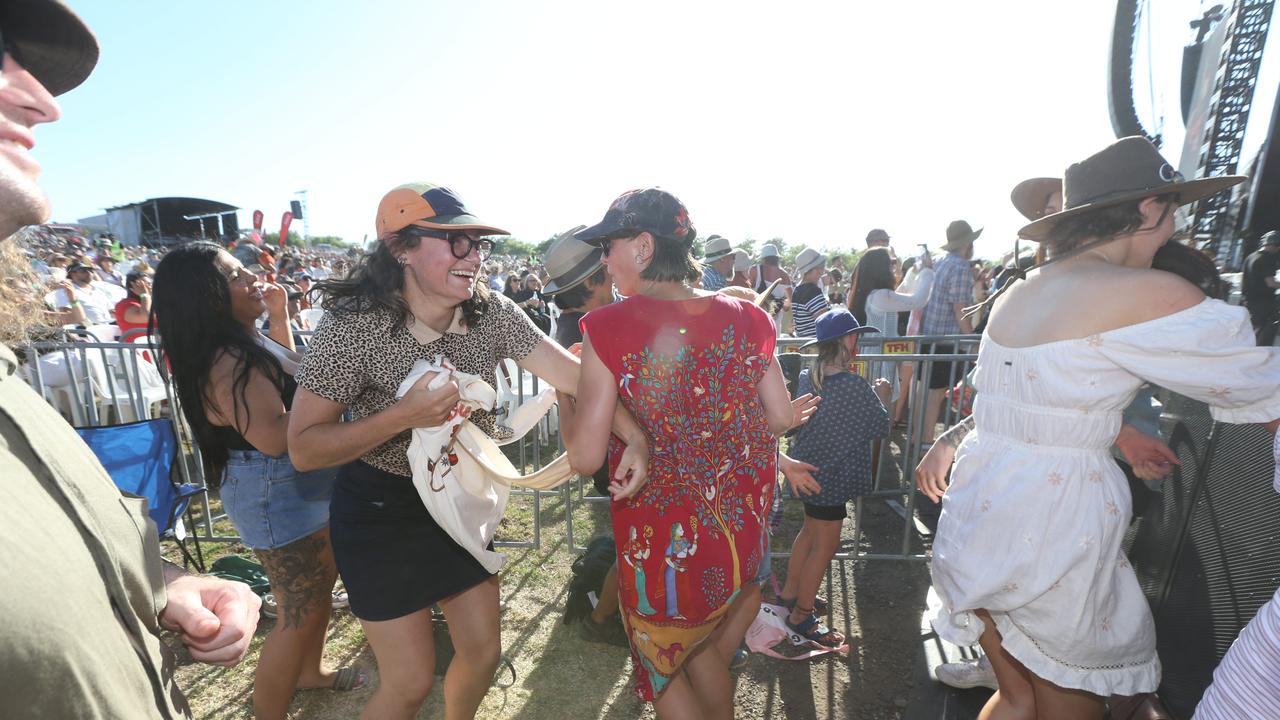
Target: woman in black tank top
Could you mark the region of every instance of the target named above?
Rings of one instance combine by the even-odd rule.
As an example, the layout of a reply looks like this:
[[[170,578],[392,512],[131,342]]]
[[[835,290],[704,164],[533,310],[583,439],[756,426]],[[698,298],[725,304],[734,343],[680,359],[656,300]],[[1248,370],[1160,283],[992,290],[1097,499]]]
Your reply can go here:
[[[174,248],[158,265],[154,285],[153,319],[181,406],[201,452],[206,478],[223,478],[219,496],[243,543],[252,548],[267,572],[278,610],[278,619],[264,643],[255,679],[253,699],[256,718],[284,718],[296,688],[350,689],[367,683],[367,677],[357,672],[325,670],[320,663],[337,574],[329,542],[329,501],[336,470],[298,472],[289,460],[286,441],[289,410],[296,385],[292,376],[300,357],[294,350],[283,287],[262,280],[215,243],[197,242]],[[263,336],[255,322],[265,312],[271,318],[271,337]]]

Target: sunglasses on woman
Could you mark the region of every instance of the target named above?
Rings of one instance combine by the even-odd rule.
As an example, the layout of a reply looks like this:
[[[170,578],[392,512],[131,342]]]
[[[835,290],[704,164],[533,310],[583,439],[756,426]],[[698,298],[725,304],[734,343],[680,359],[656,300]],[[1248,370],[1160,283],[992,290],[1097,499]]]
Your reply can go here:
[[[490,256],[493,249],[493,242],[483,238],[474,238],[463,232],[446,232],[436,231],[419,228],[411,228],[409,232],[413,236],[439,239],[449,241],[451,252],[456,259],[466,259],[472,251],[476,251],[481,261],[487,260]]]

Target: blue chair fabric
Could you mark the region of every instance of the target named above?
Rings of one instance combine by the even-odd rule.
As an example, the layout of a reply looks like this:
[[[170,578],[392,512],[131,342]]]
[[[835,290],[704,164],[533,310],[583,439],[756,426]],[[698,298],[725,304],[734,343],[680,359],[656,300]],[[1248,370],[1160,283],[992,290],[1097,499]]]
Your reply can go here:
[[[155,523],[161,539],[173,539],[179,546],[185,561],[203,571],[203,560],[198,541],[192,536],[196,554],[192,556],[183,539],[177,537],[175,530],[178,519],[189,509],[191,498],[202,492],[203,488],[190,484],[180,484],[174,481],[173,468],[178,453],[178,444],[171,419],[153,419],[125,424],[76,428],[77,432],[95,454],[119,489],[126,493],[147,499],[150,516]]]

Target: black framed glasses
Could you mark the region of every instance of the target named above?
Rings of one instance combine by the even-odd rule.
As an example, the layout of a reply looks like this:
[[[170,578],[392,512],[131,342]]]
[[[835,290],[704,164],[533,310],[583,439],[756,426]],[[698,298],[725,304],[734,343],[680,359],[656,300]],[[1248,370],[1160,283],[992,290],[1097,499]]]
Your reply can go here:
[[[466,259],[474,249],[477,253],[479,258],[482,261],[489,259],[493,249],[493,244],[489,239],[472,237],[463,232],[445,232],[429,230],[415,227],[409,230],[410,234],[417,237],[424,237],[445,240],[450,244],[451,253],[458,259]]]

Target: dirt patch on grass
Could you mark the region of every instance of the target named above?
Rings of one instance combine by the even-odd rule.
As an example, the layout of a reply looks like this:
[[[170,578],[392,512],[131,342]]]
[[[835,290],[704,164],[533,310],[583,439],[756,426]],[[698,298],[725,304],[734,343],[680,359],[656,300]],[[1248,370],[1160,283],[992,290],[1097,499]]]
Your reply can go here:
[[[509,548],[500,592],[507,605],[502,617],[503,647],[518,672],[514,687],[490,690],[477,716],[486,719],[558,720],[654,718],[653,709],[635,699],[627,650],[582,639],[576,625],[566,626],[561,619],[575,546],[582,546],[593,536],[609,531],[605,504],[581,500],[582,488],[573,482],[572,546],[563,492],[513,497],[499,539],[531,541],[535,514],[541,519],[540,548]],[[848,657],[827,656],[809,661],[781,661],[754,654],[734,677],[736,717],[746,719],[902,718],[912,693],[913,669],[928,578],[927,565],[918,561],[875,560],[834,562],[824,588],[833,608],[826,622],[849,637]],[[252,677],[262,642],[273,621],[263,619],[248,658],[237,668],[214,668],[193,663],[185,653],[176,677],[190,698],[197,718],[228,719],[251,718]],[[904,542],[904,518],[882,498],[863,501],[859,537],[854,538],[852,517],[846,524],[842,551],[899,554]],[[331,624],[325,656],[330,665],[357,665],[376,678],[376,665],[357,622],[349,613],[339,611]],[[325,720],[356,717],[372,690],[343,693],[315,690],[298,692],[289,717]],[[799,502],[789,502],[782,530],[773,539],[774,552],[787,552],[801,521]],[[443,717],[443,687],[438,684],[418,718]],[[905,534],[909,552],[917,555],[927,546],[910,527]],[[233,552],[251,556],[242,545],[213,545],[213,555]],[[774,558],[774,572],[784,578],[787,558]],[[894,472],[880,487],[899,487],[902,479]],[[225,522],[218,527],[229,535],[232,531]]]

